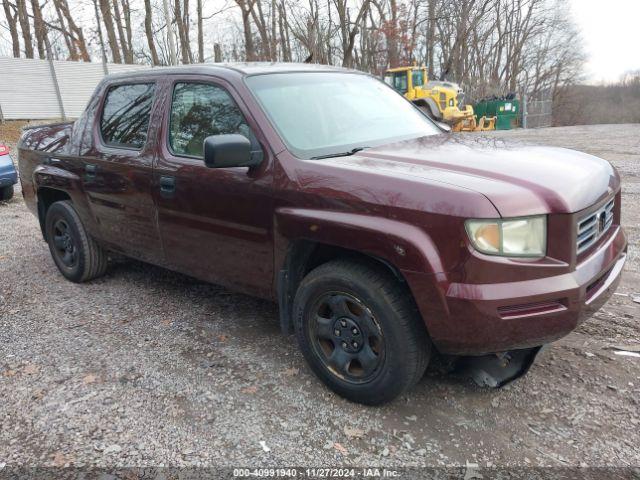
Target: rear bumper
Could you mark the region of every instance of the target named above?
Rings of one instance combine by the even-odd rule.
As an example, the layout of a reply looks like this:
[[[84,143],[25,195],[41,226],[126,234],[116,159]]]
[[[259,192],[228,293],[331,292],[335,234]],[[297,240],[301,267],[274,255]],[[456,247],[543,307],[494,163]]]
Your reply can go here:
[[[17,182],[17,173],[10,156],[4,155],[0,157],[0,187],[4,187],[16,184]]]
[[[623,230],[618,226],[609,239],[594,253],[577,266],[574,271],[555,276],[523,281],[489,284],[440,283],[440,288],[426,289],[426,279],[414,276],[408,280],[435,346],[444,354],[477,355],[538,346],[565,336],[596,311],[608,300],[617,287],[626,258],[627,241]],[[434,308],[434,297],[440,289],[440,306]]]

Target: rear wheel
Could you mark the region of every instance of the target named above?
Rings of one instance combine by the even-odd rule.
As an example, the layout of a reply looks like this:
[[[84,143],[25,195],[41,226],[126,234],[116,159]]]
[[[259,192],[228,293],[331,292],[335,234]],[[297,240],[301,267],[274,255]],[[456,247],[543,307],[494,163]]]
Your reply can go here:
[[[337,393],[352,401],[372,405],[384,403],[393,399],[414,385],[423,375],[429,359],[431,347],[425,328],[408,291],[392,276],[383,269],[354,261],[336,260],[322,265],[308,274],[301,283],[294,302],[294,322],[296,333],[302,352],[315,374]]]
[[[47,211],[45,223],[45,232],[51,254],[56,265],[65,278],[76,283],[84,282],[99,277],[107,270],[107,254],[87,233],[78,215],[70,201],[60,201],[52,204]]]
[[[9,185],[11,186],[7,186],[0,189],[0,200],[5,200],[3,201],[9,200],[13,197],[14,193],[14,189],[13,185]]]

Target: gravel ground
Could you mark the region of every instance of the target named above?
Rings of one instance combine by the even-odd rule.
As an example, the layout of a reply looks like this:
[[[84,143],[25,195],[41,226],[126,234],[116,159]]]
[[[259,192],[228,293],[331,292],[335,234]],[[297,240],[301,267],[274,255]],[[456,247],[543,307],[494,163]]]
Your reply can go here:
[[[337,465],[418,466],[464,465],[468,462],[485,466],[640,466],[640,359],[614,354],[613,345],[640,346],[639,305],[632,300],[640,295],[640,125],[574,127],[493,133],[500,136],[580,149],[606,158],[618,168],[623,178],[623,220],[631,243],[629,258],[618,294],[592,319],[542,353],[527,376],[502,390],[489,390],[432,368],[411,393],[383,407],[373,408],[349,403],[325,389],[307,368],[293,338],[279,334],[276,306],[132,260],[115,264],[104,278],[81,286],[62,280],[40,235],[36,219],[27,211],[19,193],[12,201],[0,204],[0,463],[9,466],[260,466],[333,466]]]

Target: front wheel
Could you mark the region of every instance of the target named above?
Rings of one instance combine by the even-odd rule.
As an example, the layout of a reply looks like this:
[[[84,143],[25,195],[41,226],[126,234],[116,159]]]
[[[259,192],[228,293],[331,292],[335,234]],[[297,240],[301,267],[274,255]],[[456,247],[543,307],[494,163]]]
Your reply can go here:
[[[422,376],[427,366],[431,350],[431,344],[417,309],[407,289],[383,268],[349,260],[339,260],[326,263],[310,272],[302,281],[294,301],[294,325],[300,347],[313,372],[335,392],[352,401],[372,405],[388,402],[413,386]]]
[[[64,277],[73,282],[80,283],[99,277],[107,270],[107,254],[87,233],[71,201],[60,201],[52,204],[47,211],[45,222],[45,229],[46,237],[53,260]]]
[[[0,200],[6,201],[11,199],[14,195],[14,189],[13,185],[9,185],[11,186],[2,187],[0,190]]]

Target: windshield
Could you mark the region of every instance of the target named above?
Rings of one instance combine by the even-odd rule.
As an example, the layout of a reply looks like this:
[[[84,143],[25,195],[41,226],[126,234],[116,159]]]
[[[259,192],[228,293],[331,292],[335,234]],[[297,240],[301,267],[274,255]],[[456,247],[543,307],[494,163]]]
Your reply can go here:
[[[441,133],[439,129],[409,102],[382,82],[370,76],[356,73],[308,73],[271,74],[248,77],[246,81],[291,152],[298,157],[304,159],[347,152],[360,148],[373,147],[387,143]]]

